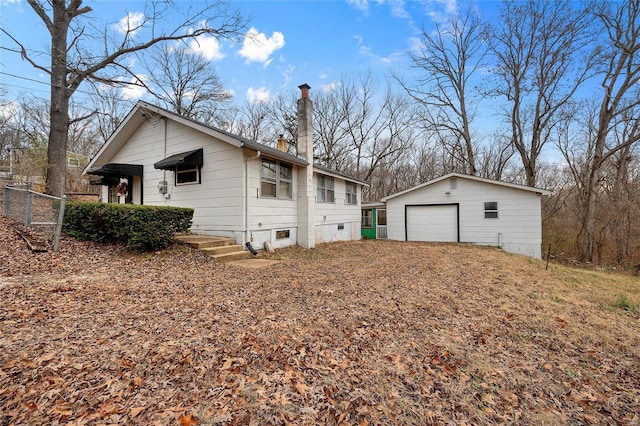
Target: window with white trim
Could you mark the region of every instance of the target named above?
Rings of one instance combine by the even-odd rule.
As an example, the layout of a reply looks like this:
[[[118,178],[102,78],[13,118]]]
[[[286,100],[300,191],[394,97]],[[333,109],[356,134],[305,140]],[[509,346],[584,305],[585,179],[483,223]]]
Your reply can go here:
[[[335,203],[334,179],[333,177],[319,174],[317,177],[317,203]]]
[[[498,203],[494,201],[490,202],[484,202],[484,215],[485,219],[497,219],[498,217]]]
[[[345,200],[345,204],[350,205],[357,205],[357,185],[354,183],[350,182],[346,182]]]
[[[175,172],[175,184],[176,186],[188,184],[197,184],[201,183],[200,178],[200,166],[185,165],[183,166],[177,166]]]
[[[284,162],[263,158],[261,170],[261,197],[266,198],[292,199],[293,195],[292,192],[293,188],[292,179],[292,165]]]

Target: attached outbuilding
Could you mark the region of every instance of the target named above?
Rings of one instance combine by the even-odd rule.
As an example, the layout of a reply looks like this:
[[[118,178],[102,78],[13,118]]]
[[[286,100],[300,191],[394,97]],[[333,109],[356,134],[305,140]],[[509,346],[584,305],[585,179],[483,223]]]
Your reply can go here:
[[[498,246],[508,252],[522,254],[537,258],[541,257],[542,232],[541,215],[541,197],[551,193],[546,190],[456,173],[452,173],[381,199],[386,205],[388,239],[404,241],[457,242],[494,246]]]
[[[369,239],[387,239],[386,224],[386,204],[379,202],[374,203],[362,203],[361,213],[362,211],[361,232],[362,238]]]

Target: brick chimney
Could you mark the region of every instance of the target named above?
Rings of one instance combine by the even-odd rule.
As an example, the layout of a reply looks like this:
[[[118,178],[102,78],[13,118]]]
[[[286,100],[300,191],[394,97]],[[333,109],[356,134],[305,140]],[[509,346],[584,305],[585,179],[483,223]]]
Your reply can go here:
[[[285,136],[281,134],[278,139],[277,142],[277,148],[278,150],[283,152],[287,152],[287,140],[283,137]]]
[[[299,86],[301,93],[301,97],[298,101],[297,106],[297,150],[298,156],[303,158],[308,162],[308,166],[299,169],[298,178],[297,214],[298,218],[298,233],[297,237],[299,245],[305,248],[311,248],[315,247],[315,193],[313,163],[313,132],[312,121],[313,107],[309,95],[310,86],[306,83]]]
[[[299,86],[301,93],[301,97],[297,103],[297,134],[298,132],[297,149],[298,155],[306,160],[311,164],[313,163],[313,137],[312,118],[313,108],[311,100],[309,98],[309,90],[311,87],[306,83]]]

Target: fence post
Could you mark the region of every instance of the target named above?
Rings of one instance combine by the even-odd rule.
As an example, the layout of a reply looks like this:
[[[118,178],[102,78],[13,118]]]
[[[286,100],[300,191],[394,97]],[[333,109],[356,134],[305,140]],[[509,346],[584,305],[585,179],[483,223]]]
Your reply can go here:
[[[26,196],[25,210],[25,214],[24,225],[26,226],[30,226],[31,220],[31,208],[32,200],[33,196],[31,188],[31,184],[29,184]]]
[[[60,200],[60,204],[58,216],[55,233],[54,240],[54,246],[53,250],[58,251],[60,243],[60,239],[63,225],[65,209],[66,205],[66,195],[63,195]]]
[[[10,209],[10,189],[8,185],[3,186],[3,216],[5,217],[9,217]]]

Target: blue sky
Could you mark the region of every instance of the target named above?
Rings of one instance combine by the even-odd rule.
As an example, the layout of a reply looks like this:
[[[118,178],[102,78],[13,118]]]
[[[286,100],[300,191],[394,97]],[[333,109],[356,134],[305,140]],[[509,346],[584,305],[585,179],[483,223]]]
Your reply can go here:
[[[355,77],[360,73],[370,71],[381,81],[393,71],[403,73],[409,64],[406,53],[414,45],[422,27],[430,30],[436,22],[461,5],[454,0],[423,0],[419,1],[385,0],[333,0],[313,1],[291,0],[287,1],[233,1],[232,5],[251,18],[247,28],[257,40],[261,41],[259,46],[247,38],[236,43],[201,40],[202,52],[212,63],[225,87],[233,91],[235,103],[241,104],[245,101],[267,100],[279,93],[293,90],[302,83],[307,83],[315,90],[320,90],[345,77]],[[1,10],[0,25],[30,49],[45,50],[48,43],[48,31],[25,0],[0,0]],[[47,99],[48,76],[34,68],[15,54],[0,49],[0,81],[13,96],[32,93]],[[115,24],[128,14],[133,20],[143,9],[144,1],[84,1],[94,9],[95,24],[100,28],[106,21]],[[498,1],[484,1],[475,3],[484,15],[495,13]],[[16,47],[3,33],[0,37],[1,47]],[[123,94],[134,98],[141,97],[134,90]],[[183,4],[189,4],[184,0],[178,0]]]

